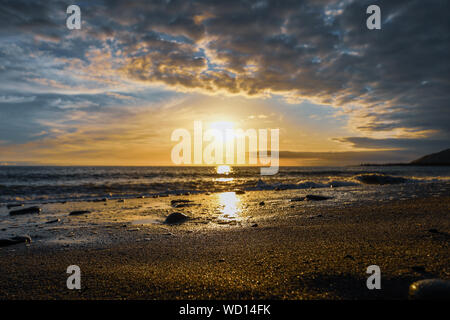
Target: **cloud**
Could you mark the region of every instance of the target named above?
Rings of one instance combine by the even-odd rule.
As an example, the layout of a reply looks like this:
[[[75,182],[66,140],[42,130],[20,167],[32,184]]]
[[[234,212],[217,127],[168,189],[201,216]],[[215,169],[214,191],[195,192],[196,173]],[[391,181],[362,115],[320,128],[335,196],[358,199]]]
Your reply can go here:
[[[34,101],[36,97],[34,96],[27,97],[15,96],[0,96],[0,104],[5,103],[21,103]]]
[[[82,14],[82,30],[72,31],[65,29],[66,8],[71,1],[45,1],[5,0],[0,13],[0,71],[2,115],[2,140],[23,141],[41,132],[52,134],[47,125],[54,119],[62,118],[73,123],[92,113],[104,113],[113,105],[127,109],[129,104],[139,103],[143,89],[166,88],[178,92],[199,92],[210,95],[237,95],[249,97],[281,97],[292,103],[306,99],[318,104],[333,105],[349,118],[348,128],[356,137],[336,138],[338,142],[347,143],[355,148],[376,149],[405,149],[440,147],[450,138],[450,80],[450,27],[447,16],[450,8],[448,1],[432,0],[425,3],[419,0],[377,1],[382,11],[382,30],[367,30],[366,25],[366,8],[372,1],[303,0],[265,1],[232,0],[226,1],[198,0],[148,1],[141,0],[80,3]]]
[[[119,25],[133,24],[138,32],[132,35],[119,36],[119,41],[125,46],[127,62],[123,68],[127,77],[151,83],[162,83],[183,90],[199,90],[203,92],[222,92],[252,96],[284,95],[288,99],[307,99],[344,108],[352,117],[349,125],[353,130],[366,134],[403,130],[405,134],[434,129],[449,137],[450,112],[446,112],[450,103],[450,61],[448,57],[450,28],[447,22],[448,3],[443,1],[417,1],[379,1],[384,19],[381,31],[370,31],[365,26],[365,10],[371,1],[267,1],[263,3],[248,1],[229,1],[225,3],[176,1],[145,6],[135,2],[133,6],[119,5],[113,7],[120,8],[121,16],[111,15]],[[207,15],[204,20],[195,20],[200,15]],[[150,30],[156,32],[148,36]]]

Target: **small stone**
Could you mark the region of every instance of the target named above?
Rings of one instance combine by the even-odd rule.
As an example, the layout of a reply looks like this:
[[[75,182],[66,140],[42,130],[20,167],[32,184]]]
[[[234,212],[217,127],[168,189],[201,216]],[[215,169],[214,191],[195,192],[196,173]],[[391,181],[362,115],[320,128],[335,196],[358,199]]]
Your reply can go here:
[[[17,215],[28,214],[32,214],[36,213],[39,214],[42,210],[42,209],[36,206],[32,206],[34,207],[31,207],[23,209],[10,211],[9,215]]]
[[[166,217],[165,223],[170,224],[174,224],[181,223],[187,220],[188,218],[187,216],[180,212],[175,212]]]
[[[450,299],[450,281],[443,280],[439,279],[425,279],[412,283],[409,288],[409,298],[415,300],[446,300]]]
[[[251,225],[251,227],[258,227],[258,224],[254,223],[256,224]]]
[[[262,200],[259,204],[260,206],[264,206],[265,204],[264,200],[263,202]]]
[[[16,236],[11,238],[5,239],[0,239],[0,247],[2,247],[16,244],[23,243],[31,243],[32,241],[30,236],[26,235],[22,236]]]
[[[46,222],[46,224],[50,224],[55,223],[62,221],[59,219],[53,219],[55,220],[50,220]]]

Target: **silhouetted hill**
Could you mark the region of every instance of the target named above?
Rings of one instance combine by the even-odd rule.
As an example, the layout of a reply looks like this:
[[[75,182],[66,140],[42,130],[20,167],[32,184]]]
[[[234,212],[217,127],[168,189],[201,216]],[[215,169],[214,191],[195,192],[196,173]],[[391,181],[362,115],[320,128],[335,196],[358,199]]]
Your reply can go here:
[[[380,164],[364,163],[359,166],[450,166],[450,149],[447,149],[440,152],[427,155],[420,158],[412,161],[408,163],[390,163]]]
[[[450,165],[450,149],[447,149],[440,152],[431,154],[420,158],[410,162],[410,164],[415,165]]]

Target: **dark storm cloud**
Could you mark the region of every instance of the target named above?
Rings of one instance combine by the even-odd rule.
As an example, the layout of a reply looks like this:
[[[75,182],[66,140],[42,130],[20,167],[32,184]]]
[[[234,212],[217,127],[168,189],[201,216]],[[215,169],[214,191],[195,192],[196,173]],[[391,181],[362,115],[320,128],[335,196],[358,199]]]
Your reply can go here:
[[[121,64],[117,71],[120,76],[150,83],[161,83],[183,90],[198,90],[214,93],[220,90],[227,93],[266,96],[272,94],[284,95],[288,99],[307,99],[340,107],[350,114],[352,128],[364,133],[400,130],[406,135],[427,133],[439,145],[450,138],[450,78],[450,45],[449,2],[444,0],[375,1],[382,11],[382,30],[367,30],[366,25],[366,8],[374,1],[310,1],[304,0],[270,1],[230,0],[224,1],[190,0],[156,1],[101,1],[79,3],[82,11],[84,33],[75,36],[65,28],[65,9],[70,3],[66,1],[3,1],[0,13],[0,36],[5,39],[17,36],[39,37],[40,42],[20,38],[20,47],[26,55],[38,49],[50,56],[70,59],[76,58],[89,62],[88,49],[109,47],[113,52],[121,52]],[[8,63],[0,63],[1,81],[24,78],[29,69],[21,70],[21,59],[14,51],[2,50],[0,54]],[[413,140],[396,139],[383,142],[342,137],[341,141],[358,146],[388,146],[394,148],[414,147]]]

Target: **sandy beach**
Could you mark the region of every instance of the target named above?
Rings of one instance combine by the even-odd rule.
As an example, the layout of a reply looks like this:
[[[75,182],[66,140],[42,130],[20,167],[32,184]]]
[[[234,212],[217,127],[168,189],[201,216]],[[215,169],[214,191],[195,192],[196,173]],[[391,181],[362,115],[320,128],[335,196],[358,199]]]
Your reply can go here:
[[[110,200],[103,202],[73,202],[41,205],[42,214],[24,216],[17,219],[33,219],[28,230],[21,229],[17,220],[17,229],[32,236],[32,243],[0,247],[0,299],[7,299],[408,299],[408,285],[417,280],[431,278],[450,279],[449,247],[450,233],[450,197],[440,196],[423,198],[330,205],[326,201],[290,201],[301,195],[298,191],[238,192],[234,192],[138,199]],[[381,290],[368,290],[366,286],[366,267],[377,264],[381,270]],[[82,290],[68,290],[66,268],[70,265],[79,265],[82,275]],[[166,215],[180,211],[191,218],[185,222],[177,225],[163,224]],[[68,213],[75,210],[90,210],[89,214],[70,217]],[[192,200],[175,209],[173,200]],[[3,220],[1,227],[11,233],[14,227]]]

